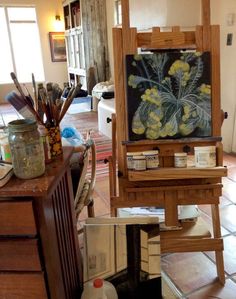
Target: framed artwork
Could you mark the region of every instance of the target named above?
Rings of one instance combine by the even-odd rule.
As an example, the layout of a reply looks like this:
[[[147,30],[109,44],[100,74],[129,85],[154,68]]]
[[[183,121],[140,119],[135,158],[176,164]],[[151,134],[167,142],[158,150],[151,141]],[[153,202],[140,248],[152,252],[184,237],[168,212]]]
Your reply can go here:
[[[51,60],[54,62],[61,62],[66,61],[66,52],[65,39],[64,32],[49,32],[50,49],[51,53]]]
[[[180,138],[187,137],[202,137],[211,136],[211,87],[210,56],[210,52],[161,52],[159,53],[147,54],[127,55],[126,60],[127,88],[127,101],[129,140]]]

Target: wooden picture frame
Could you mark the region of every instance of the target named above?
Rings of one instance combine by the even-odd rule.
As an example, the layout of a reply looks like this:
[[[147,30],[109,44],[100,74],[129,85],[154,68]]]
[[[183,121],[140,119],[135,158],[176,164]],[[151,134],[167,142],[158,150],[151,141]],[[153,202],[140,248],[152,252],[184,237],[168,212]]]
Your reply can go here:
[[[50,44],[51,58],[52,62],[62,62],[66,61],[66,52],[65,37],[64,32],[49,32],[49,40]]]

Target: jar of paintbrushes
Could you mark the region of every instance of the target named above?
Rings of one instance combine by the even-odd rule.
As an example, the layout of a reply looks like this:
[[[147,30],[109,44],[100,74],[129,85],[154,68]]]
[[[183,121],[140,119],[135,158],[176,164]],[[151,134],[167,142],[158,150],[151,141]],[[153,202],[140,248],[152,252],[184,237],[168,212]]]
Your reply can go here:
[[[76,88],[72,87],[66,99],[62,100],[57,93],[57,88],[51,83],[47,83],[45,88],[41,86],[38,90],[38,96],[41,102],[41,104],[43,115],[42,123],[43,123],[46,129],[50,147],[51,157],[53,159],[62,155],[62,144],[60,130],[60,123],[68,109],[74,98],[82,86],[80,84],[75,87]]]
[[[51,159],[54,159],[61,156],[63,152],[60,131],[60,123],[66,113],[74,98],[78,93],[82,85],[80,84],[74,87],[72,86],[66,98],[62,97],[63,91],[58,84],[50,82],[46,84],[45,88],[42,83],[39,84],[37,89],[35,81],[34,74],[32,74],[33,98],[30,94],[27,88],[24,85],[25,92],[19,83],[15,74],[11,72],[11,76],[20,94],[20,96],[14,92],[9,93],[6,97],[6,100],[12,104],[16,109],[23,117],[27,118],[35,119],[40,126],[44,126],[46,132],[49,145],[50,149]]]

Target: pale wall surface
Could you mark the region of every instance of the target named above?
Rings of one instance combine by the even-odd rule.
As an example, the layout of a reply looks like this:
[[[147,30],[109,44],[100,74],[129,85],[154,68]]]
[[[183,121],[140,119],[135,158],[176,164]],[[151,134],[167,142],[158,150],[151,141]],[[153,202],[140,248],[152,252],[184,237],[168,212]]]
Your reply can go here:
[[[222,132],[224,149],[227,152],[236,151],[236,123],[235,119],[236,103],[236,21],[236,0],[211,0],[211,24],[219,24],[221,29],[221,105],[223,110],[229,112],[229,118],[225,120],[222,128]],[[200,24],[201,17],[200,0],[149,0],[147,6],[147,1],[143,0],[130,0],[130,12],[131,26],[134,26],[143,29],[149,28],[155,25],[158,26],[166,26],[179,25],[185,27],[192,26]],[[113,18],[114,12],[110,9],[114,9],[113,0],[107,0],[108,18],[109,49],[111,56],[112,50],[112,46],[111,29],[114,25]],[[230,12],[235,14],[235,22],[231,27],[227,23],[227,16]],[[232,46],[227,46],[226,43],[227,33],[233,33],[233,42]],[[113,66],[111,63],[111,68],[112,74],[114,73]]]
[[[63,82],[68,81],[67,69],[66,62],[51,62],[51,58],[49,40],[48,32],[54,31],[53,22],[55,18],[55,15],[59,13],[62,17],[63,16],[61,0],[47,0],[49,1],[41,0],[5,0],[1,0],[1,4],[12,5],[35,5],[37,13],[41,42],[44,68],[45,76],[45,81],[57,82],[59,85],[63,87]],[[4,102],[4,96],[11,91],[16,89],[12,83],[8,85],[0,85],[0,102]],[[31,85],[26,85],[30,88],[31,88]],[[30,40],[29,45],[30,47]]]
[[[222,109],[228,112],[229,116],[227,120],[225,120],[222,127],[222,131],[224,150],[227,152],[236,152],[236,127],[235,122],[236,100],[236,33],[236,15],[234,15],[235,19],[233,25],[228,25],[227,22],[228,15],[232,13],[236,14],[236,0],[212,0],[212,23],[220,24],[221,32],[221,99]],[[233,33],[233,41],[232,46],[227,46],[226,43],[228,33]]]

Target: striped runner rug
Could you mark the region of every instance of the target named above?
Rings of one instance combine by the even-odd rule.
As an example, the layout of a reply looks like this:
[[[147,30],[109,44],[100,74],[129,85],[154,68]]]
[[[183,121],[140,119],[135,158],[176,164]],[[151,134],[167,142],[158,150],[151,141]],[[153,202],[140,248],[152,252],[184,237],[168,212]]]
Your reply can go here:
[[[97,112],[90,111],[92,112],[77,113],[75,114],[66,114],[63,120],[63,124],[68,126],[73,125],[85,138],[88,131],[91,131],[91,136],[95,142],[96,146],[96,162],[97,160],[96,167],[96,172],[97,178],[101,178],[108,175],[109,172],[108,163],[105,164],[104,161],[106,159],[111,155],[112,151],[111,139],[99,132],[98,127],[98,119]]]
[[[96,174],[97,178],[102,178],[100,177],[108,176],[109,172],[108,163],[103,162],[107,159],[108,161],[108,157],[111,156],[111,139],[110,139],[104,135],[97,131],[93,131],[95,132],[91,132],[91,137],[94,139],[96,147]]]

